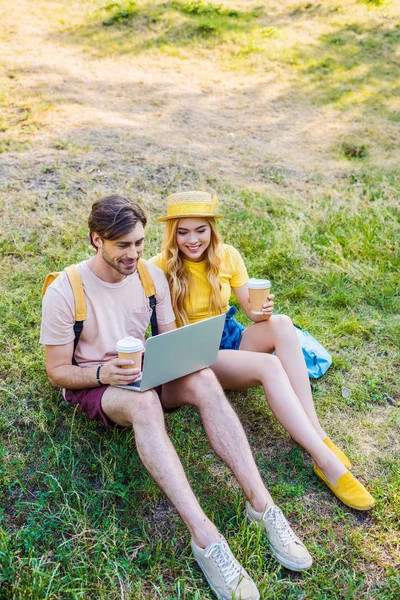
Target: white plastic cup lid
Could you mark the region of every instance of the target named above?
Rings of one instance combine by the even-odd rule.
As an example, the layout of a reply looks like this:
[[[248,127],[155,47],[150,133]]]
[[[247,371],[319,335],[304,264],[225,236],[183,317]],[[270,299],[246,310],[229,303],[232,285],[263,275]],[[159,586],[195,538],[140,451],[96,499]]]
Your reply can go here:
[[[134,352],[139,351],[144,349],[144,346],[141,340],[133,337],[134,336],[128,336],[118,341],[116,345],[116,352]]]
[[[250,278],[248,281],[248,288],[253,289],[262,289],[271,288],[271,283],[270,281],[266,279],[262,279]]]

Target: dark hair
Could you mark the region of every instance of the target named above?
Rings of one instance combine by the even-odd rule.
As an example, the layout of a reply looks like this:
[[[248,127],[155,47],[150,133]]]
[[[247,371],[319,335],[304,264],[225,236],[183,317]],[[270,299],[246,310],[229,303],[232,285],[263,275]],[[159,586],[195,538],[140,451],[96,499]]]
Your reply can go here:
[[[88,223],[90,234],[90,243],[96,248],[92,240],[92,232],[97,232],[102,239],[113,240],[117,239],[130,232],[135,226],[140,221],[144,227],[148,221],[141,207],[128,198],[117,195],[111,195],[100,199],[94,202],[89,216]]]

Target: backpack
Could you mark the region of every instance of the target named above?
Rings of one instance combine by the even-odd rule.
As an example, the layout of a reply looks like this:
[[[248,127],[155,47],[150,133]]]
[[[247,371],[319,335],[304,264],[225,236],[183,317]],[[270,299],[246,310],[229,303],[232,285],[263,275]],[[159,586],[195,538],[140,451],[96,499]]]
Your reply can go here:
[[[328,351],[307,331],[303,330],[296,325],[294,325],[300,343],[307,368],[309,377],[313,379],[316,379],[323,376],[332,363],[332,358]]]
[[[71,265],[64,269],[67,275],[74,294],[75,305],[74,342],[73,355],[72,364],[77,365],[74,355],[83,328],[83,324],[87,317],[85,296],[81,278],[79,271],[76,265]],[[146,295],[149,299],[150,307],[152,311],[150,323],[153,336],[158,335],[158,328],[156,312],[156,292],[153,280],[146,264],[144,260],[139,259],[137,266],[138,274]],[[48,287],[59,276],[61,272],[54,272],[47,275],[42,288],[42,299]]]

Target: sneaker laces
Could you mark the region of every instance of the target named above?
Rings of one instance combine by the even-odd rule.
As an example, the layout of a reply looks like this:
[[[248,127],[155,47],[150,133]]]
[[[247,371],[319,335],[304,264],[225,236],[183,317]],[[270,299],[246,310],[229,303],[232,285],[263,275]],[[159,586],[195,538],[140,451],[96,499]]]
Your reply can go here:
[[[270,522],[274,527],[281,541],[284,546],[288,545],[293,542],[297,542],[298,540],[291,528],[288,522],[280,509],[276,506],[272,506],[265,511],[261,520]]]
[[[205,554],[205,558],[213,557],[220,570],[226,584],[230,584],[234,580],[241,575],[241,570],[237,565],[233,556],[226,542],[218,541],[209,546]]]

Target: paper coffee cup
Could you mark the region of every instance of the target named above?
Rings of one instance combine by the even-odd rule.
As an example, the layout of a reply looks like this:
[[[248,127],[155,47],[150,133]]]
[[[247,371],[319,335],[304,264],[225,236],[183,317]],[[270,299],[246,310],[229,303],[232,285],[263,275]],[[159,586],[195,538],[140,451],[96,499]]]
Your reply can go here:
[[[141,340],[133,337],[134,336],[128,336],[117,342],[116,349],[119,359],[131,360],[134,362],[134,366],[130,365],[125,365],[121,368],[137,368],[141,369],[142,359],[142,355],[144,348],[144,346]]]
[[[268,296],[270,295],[271,283],[268,279],[261,279],[251,278],[248,282],[248,288],[250,304],[250,309],[253,314],[263,314],[263,305],[268,302]]]

